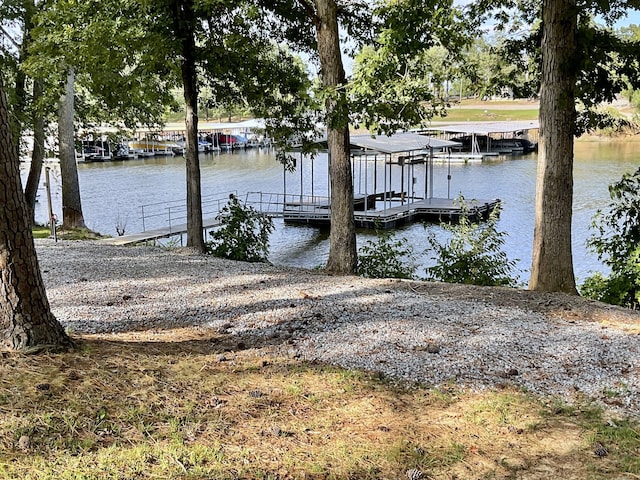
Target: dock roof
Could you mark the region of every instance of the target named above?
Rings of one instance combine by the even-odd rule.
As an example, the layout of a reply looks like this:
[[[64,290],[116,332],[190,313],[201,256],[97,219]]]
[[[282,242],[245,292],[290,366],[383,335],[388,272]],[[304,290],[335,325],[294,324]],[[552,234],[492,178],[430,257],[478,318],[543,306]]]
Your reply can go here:
[[[199,122],[199,129],[206,130],[264,130],[266,125],[266,124],[264,119],[251,119],[238,122]]]
[[[460,143],[427,136],[414,133],[398,133],[391,136],[383,135],[351,135],[350,140],[351,146],[367,150],[371,150],[387,154],[393,154],[416,151],[426,150],[431,148],[440,149],[451,147],[461,147]]]
[[[539,129],[539,120],[521,120],[519,121],[487,122],[469,122],[457,124],[441,125],[430,127],[424,130],[428,131],[464,134],[488,135],[494,133],[504,133],[521,131],[526,130]]]

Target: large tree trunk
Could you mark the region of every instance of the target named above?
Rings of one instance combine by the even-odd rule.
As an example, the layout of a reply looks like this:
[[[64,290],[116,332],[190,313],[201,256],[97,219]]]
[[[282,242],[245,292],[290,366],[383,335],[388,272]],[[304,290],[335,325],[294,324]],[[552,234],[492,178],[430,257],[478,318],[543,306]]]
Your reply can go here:
[[[62,186],[63,227],[67,229],[80,228],[86,228],[82,211],[74,141],[75,132],[74,127],[74,71],[70,68],[65,87],[65,92],[59,103],[58,120],[59,152]]]
[[[353,186],[349,147],[348,110],[344,89],[345,75],[341,57],[336,4],[334,0],[316,0],[317,14],[317,36],[323,86],[331,93],[326,102],[331,192],[331,215],[330,248],[326,271],[338,274],[351,274],[356,272],[357,266],[356,238],[354,220],[353,195]]]
[[[197,109],[198,99],[194,34],[195,22],[192,0],[174,0],[174,27],[182,47],[182,56],[181,67],[186,113],[185,122],[187,131],[185,157],[186,165],[187,197],[186,201],[187,209],[187,246],[199,252],[205,252],[203,232],[201,177],[198,149],[198,118]]]
[[[576,118],[575,105],[575,90],[577,74],[574,65],[576,49],[577,25],[576,0],[543,0],[542,75],[540,101],[540,148],[539,152],[536,197],[536,210],[530,290],[576,293],[572,256],[571,227],[572,220],[574,139]]]
[[[20,180],[18,150],[14,143],[7,113],[7,104],[2,83],[0,78],[0,349],[23,350],[48,346],[68,346],[70,342],[62,327],[51,312],[38,264],[35,248],[27,216],[26,206]]]
[[[36,106],[42,95],[42,84],[40,80],[35,80],[33,88],[33,102],[34,106],[33,129],[33,149],[30,169],[25,188],[25,193],[28,216],[31,225],[35,225],[35,208],[37,199],[37,195],[45,153],[45,126],[44,117],[37,110]]]

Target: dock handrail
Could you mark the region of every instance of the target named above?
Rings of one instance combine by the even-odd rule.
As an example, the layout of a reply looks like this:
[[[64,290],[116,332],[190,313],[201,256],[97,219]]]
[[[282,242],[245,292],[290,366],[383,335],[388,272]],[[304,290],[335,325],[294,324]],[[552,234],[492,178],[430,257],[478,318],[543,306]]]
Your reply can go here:
[[[150,229],[161,228],[167,228],[171,231],[172,225],[181,224],[186,222],[187,215],[186,204],[184,199],[145,204],[140,207],[141,211],[142,231],[144,232]],[[223,207],[229,201],[229,196],[233,194],[237,196],[237,191],[230,191],[223,193],[218,193],[207,195],[202,197],[202,213],[204,218],[217,216]]]
[[[251,206],[261,213],[270,216],[282,216],[296,211],[309,213],[314,210],[320,210],[324,211],[328,210],[330,198],[326,196],[310,195],[291,194],[260,192],[248,192],[245,197],[245,204]]]
[[[241,200],[247,205],[251,206],[260,212],[271,217],[282,217],[287,212],[311,213],[316,210],[326,213],[329,209],[329,197],[323,196],[275,193],[254,191],[246,193]],[[173,225],[183,225],[186,221],[187,216],[185,200],[185,199],[151,203],[140,206],[142,227],[143,232],[159,228],[167,228],[171,231]],[[211,194],[202,197],[202,210],[203,218],[216,217],[227,203],[231,194],[238,196],[237,190]]]

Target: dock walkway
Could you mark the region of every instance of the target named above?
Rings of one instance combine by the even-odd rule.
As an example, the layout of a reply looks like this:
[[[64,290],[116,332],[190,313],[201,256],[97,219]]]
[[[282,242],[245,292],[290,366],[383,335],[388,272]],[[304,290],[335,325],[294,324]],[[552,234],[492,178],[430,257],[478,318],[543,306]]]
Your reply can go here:
[[[160,239],[182,235],[187,232],[187,226],[185,222],[184,224],[172,225],[171,227],[159,228],[145,231],[138,233],[102,239],[98,241],[106,245],[121,246],[133,245],[139,243],[154,242]],[[203,219],[203,229],[212,228],[220,225],[220,222],[214,218]]]

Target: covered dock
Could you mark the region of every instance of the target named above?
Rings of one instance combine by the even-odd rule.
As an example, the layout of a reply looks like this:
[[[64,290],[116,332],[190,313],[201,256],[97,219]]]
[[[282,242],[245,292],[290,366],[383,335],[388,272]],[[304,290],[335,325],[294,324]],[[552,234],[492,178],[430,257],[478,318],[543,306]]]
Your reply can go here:
[[[457,124],[439,125],[420,130],[420,133],[429,134],[439,134],[441,138],[456,141],[462,144],[461,149],[457,150],[455,154],[468,154],[483,157],[502,154],[525,153],[536,150],[539,127],[539,120],[521,120],[517,121],[489,122],[468,122]]]
[[[433,166],[436,155],[450,155],[453,149],[462,147],[459,142],[412,133],[399,133],[392,136],[380,135],[354,135],[350,136],[352,168],[354,187],[354,219],[357,226],[363,228],[383,228],[388,229],[416,221],[439,221],[459,218],[464,208],[455,198],[451,198],[450,184],[451,180],[451,171],[439,181],[447,182],[448,198],[437,198],[433,195],[435,178]],[[306,163],[301,155],[294,174],[299,191],[293,194],[285,172],[284,195],[274,202],[282,205],[284,222],[313,225],[328,225],[330,221],[330,182],[328,178],[328,164],[325,172],[319,172],[312,158]],[[466,206],[475,217],[486,218],[499,203],[499,199],[472,199]],[[327,176],[325,192],[318,196],[318,179]],[[309,192],[304,192],[305,184]]]
[[[391,136],[352,135],[351,140],[351,156],[354,185],[354,220],[357,227],[372,229],[390,229],[418,221],[433,221],[456,220],[466,209],[468,214],[478,219],[485,218],[500,204],[500,199],[479,199],[467,198],[465,207],[455,198],[451,198],[449,187],[447,198],[434,197],[434,181],[451,182],[451,170],[444,178],[435,179],[433,169],[434,157],[460,145],[459,143],[412,133],[402,133]],[[268,216],[283,218],[286,223],[325,227],[330,226],[331,210],[329,167],[330,159],[319,163],[301,154],[295,172],[284,172],[284,191],[276,193],[264,192],[232,192],[243,202]],[[104,243],[123,245],[155,240],[170,237],[181,237],[186,231],[186,207],[183,199],[142,206],[143,232],[105,240]],[[218,224],[217,216],[229,197],[229,193],[211,193],[203,197],[203,218],[206,229]]]

